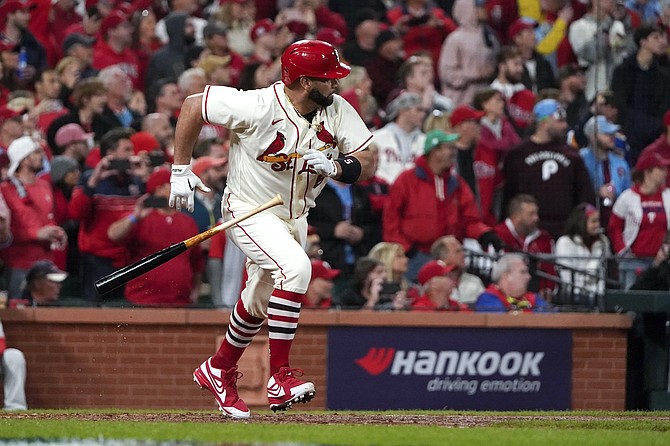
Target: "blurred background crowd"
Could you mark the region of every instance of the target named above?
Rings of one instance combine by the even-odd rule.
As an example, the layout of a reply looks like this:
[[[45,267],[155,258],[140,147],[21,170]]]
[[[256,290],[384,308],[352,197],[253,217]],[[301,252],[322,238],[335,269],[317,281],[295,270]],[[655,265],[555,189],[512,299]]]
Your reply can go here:
[[[353,71],[339,83],[341,93],[373,131],[378,170],[373,180],[349,185],[330,180],[309,216],[312,282],[303,306],[319,308],[364,308],[384,310],[545,311],[563,308],[593,310],[607,288],[669,289],[668,257],[670,214],[670,131],[670,0],[187,0],[4,0],[0,5],[0,254],[9,306],[58,304],[233,307],[244,284],[244,255],[222,234],[132,282],[115,295],[97,296],[92,284],[104,275],[217,224],[221,220],[220,200],[226,181],[230,134],[226,128],[206,125],[193,152],[192,169],[212,191],[197,192],[193,215],[167,208],[175,126],[183,99],[210,84],[246,89],[265,88],[280,80],[280,54],[295,40],[316,38],[333,44]]]

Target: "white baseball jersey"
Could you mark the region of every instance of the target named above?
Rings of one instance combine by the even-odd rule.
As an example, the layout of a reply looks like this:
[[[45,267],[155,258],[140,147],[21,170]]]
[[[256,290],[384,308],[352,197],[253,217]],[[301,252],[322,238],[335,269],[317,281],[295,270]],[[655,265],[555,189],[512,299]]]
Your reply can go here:
[[[314,204],[327,179],[308,167],[302,156],[310,148],[322,151],[330,158],[337,158],[339,154],[350,155],[367,147],[372,139],[372,135],[353,107],[338,95],[334,95],[331,106],[319,108],[311,124],[296,111],[284,92],[284,86],[280,81],[269,87],[257,90],[243,91],[223,86],[206,86],[202,103],[202,117],[208,123],[221,125],[230,129],[232,133],[229,156],[230,168],[227,180],[227,192],[248,203],[259,205],[268,201],[278,193],[282,196],[285,204],[268,210],[285,220],[303,217]]]
[[[392,122],[374,132],[374,143],[378,149],[378,164],[376,176],[385,180],[388,184],[392,184],[398,176],[405,170],[414,166],[414,161],[423,154],[423,149],[425,138],[425,134],[419,130],[417,130],[407,133],[393,122]]]

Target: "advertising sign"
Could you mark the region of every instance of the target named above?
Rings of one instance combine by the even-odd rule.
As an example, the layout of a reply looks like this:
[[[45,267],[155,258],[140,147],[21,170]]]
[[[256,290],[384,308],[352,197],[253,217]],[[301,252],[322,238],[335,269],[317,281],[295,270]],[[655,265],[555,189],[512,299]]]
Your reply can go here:
[[[506,410],[568,410],[571,405],[572,339],[570,330],[436,328],[374,327],[335,327],[328,331],[328,380],[327,405],[329,409],[375,410],[408,409]]]

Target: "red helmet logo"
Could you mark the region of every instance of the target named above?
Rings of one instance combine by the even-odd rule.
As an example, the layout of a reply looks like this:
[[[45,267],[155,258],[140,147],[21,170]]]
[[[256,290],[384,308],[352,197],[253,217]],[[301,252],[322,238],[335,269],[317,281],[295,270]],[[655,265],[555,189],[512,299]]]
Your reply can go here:
[[[338,53],[335,47],[328,43],[318,40],[301,40],[290,45],[284,52],[281,58],[282,72],[282,80],[286,85],[290,85],[302,76],[329,79],[337,79],[346,77],[352,69],[349,66],[340,62]]]

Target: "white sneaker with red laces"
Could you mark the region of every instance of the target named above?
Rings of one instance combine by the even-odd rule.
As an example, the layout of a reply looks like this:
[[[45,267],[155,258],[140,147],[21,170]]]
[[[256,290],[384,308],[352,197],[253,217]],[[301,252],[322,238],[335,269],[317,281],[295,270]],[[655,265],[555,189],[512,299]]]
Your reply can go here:
[[[214,396],[220,409],[224,414],[233,418],[245,419],[250,417],[250,412],[247,406],[243,400],[239,398],[237,390],[237,380],[243,376],[242,373],[237,371],[237,366],[231,368],[227,370],[218,369],[212,366],[210,357],[197,368],[193,374],[194,381],[199,384],[201,388],[209,390]]]
[[[315,395],[315,390],[314,385],[310,382],[304,382],[296,378],[296,376],[301,376],[305,373],[300,369],[294,369],[287,367],[282,367],[280,370],[270,377],[267,388],[270,407],[273,411],[281,410],[285,410],[290,407],[294,402],[301,402],[305,403],[311,400]]]

